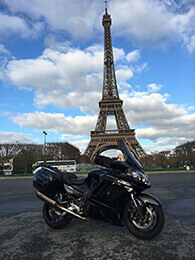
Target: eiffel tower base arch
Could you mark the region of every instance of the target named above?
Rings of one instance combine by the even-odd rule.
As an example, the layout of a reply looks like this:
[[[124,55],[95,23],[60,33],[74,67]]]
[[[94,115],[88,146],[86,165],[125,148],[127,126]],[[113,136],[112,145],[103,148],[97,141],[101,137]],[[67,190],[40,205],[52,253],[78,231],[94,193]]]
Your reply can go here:
[[[117,141],[122,140],[124,140],[126,143],[131,152],[133,152],[133,153],[138,160],[142,157],[146,155],[145,151],[143,149],[135,137],[135,134],[133,129],[131,129],[131,133],[113,133],[108,131],[107,133],[100,133],[93,131],[91,133],[91,140],[88,145],[85,151],[84,155],[85,155],[89,156],[91,160],[93,160],[95,155],[101,148],[106,147],[112,145],[117,145]]]

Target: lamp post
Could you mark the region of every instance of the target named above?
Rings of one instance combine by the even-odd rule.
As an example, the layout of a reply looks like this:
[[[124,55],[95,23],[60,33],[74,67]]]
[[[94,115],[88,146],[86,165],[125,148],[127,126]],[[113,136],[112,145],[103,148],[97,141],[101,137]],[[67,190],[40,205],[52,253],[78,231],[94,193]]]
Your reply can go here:
[[[43,131],[44,137],[44,162],[46,162],[46,140],[47,132],[45,131]]]

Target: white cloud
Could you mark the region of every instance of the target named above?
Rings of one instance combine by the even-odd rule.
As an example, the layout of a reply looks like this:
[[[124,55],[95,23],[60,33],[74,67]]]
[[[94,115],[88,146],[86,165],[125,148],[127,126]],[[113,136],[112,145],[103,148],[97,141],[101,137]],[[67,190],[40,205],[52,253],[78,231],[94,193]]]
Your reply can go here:
[[[68,134],[87,135],[95,128],[98,110],[98,102],[101,98],[102,84],[102,72],[103,54],[101,45],[94,45],[82,50],[71,47],[68,43],[63,48],[53,42],[54,49],[48,48],[44,51],[42,55],[35,59],[19,60],[10,61],[3,72],[7,80],[21,88],[27,87],[35,92],[34,102],[39,107],[43,107],[51,104],[57,107],[66,108],[78,108],[82,110],[85,115],[76,117],[67,116],[59,113],[47,113],[43,112],[27,113],[12,116],[12,120],[17,123],[22,127],[24,126],[41,129],[51,130]],[[168,99],[169,95],[160,93],[162,87],[160,84],[152,83],[147,86],[145,91],[136,91],[129,85],[128,81],[135,73],[139,73],[147,68],[147,63],[130,66],[124,65],[124,61],[126,57],[124,50],[115,48],[116,62],[116,71],[120,94],[121,99],[124,100],[124,109],[131,126],[135,127],[138,138],[153,140],[157,140],[162,137],[165,138],[184,138],[187,140],[195,137],[195,114],[192,113],[192,108],[187,106],[170,103]],[[111,119],[111,126],[114,126],[114,121]]]
[[[195,114],[188,114],[188,109],[183,106],[180,106],[176,104],[167,104],[167,95],[162,95],[158,93],[143,93],[137,92],[131,97],[123,98],[125,102],[124,106],[129,123],[139,128],[140,125],[145,126],[145,128],[135,130],[139,139],[140,138],[151,140],[155,140],[163,137],[176,137],[180,138],[184,137],[187,139],[195,138]]]
[[[147,153],[153,152],[156,151],[169,151],[173,149],[177,146],[192,140],[194,139],[178,138],[174,137],[172,138],[166,138],[162,140],[156,141],[148,145],[145,145],[144,148]]]
[[[32,143],[33,141],[32,142],[32,137],[30,135],[22,133],[12,132],[8,132],[0,131],[0,143],[17,143],[15,142],[22,143]]]
[[[147,62],[144,62],[144,63],[140,65],[136,65],[132,67],[131,65],[131,67],[134,73],[142,73],[143,71],[147,71],[149,68]]]
[[[9,50],[7,49],[6,48],[3,44],[0,44],[0,80],[6,80],[6,79],[4,75],[4,71],[7,65],[10,60],[14,59],[14,58],[11,54]]]
[[[62,134],[60,139],[66,141],[70,141],[79,139],[83,139],[84,135],[69,134]]]
[[[84,140],[71,141],[71,144],[79,148],[81,152],[81,153],[85,153],[84,152],[90,140],[88,139],[82,139]]]
[[[181,138],[185,138],[186,141],[189,140],[195,139],[194,130],[194,126],[193,129],[188,129],[190,124],[185,125],[182,130],[182,123],[176,127],[170,126],[166,127],[166,126],[161,128],[155,127],[146,128],[142,129],[137,129],[136,132],[138,138],[146,139],[151,140],[156,140],[160,138],[164,138],[168,137],[175,138],[173,137]],[[192,121],[193,124],[194,122],[194,120],[190,120]]]
[[[54,49],[46,48],[42,55],[35,59],[29,59],[13,60],[9,62],[7,66],[3,71],[4,78],[11,83],[21,88],[29,89],[35,92],[34,102],[37,107],[42,107],[51,104],[57,107],[70,108],[80,107],[82,111],[90,114],[97,112],[98,106],[93,106],[100,100],[101,96],[103,82],[102,81],[103,53],[102,46],[98,45],[93,45],[83,50],[71,47],[68,43],[63,46],[57,44],[53,38],[51,45],[55,48]],[[125,53],[123,49],[114,48],[114,52],[116,64],[116,68],[117,80],[121,89],[130,87],[126,80],[130,79],[135,74],[141,73],[147,67],[146,63],[139,65],[135,65],[130,67],[126,65],[120,65],[126,58]],[[94,101],[91,105],[89,102],[89,97]]]
[[[190,106],[189,108],[188,106],[188,111],[192,111],[195,110],[195,106]]]
[[[157,124],[160,126],[165,123],[165,120],[168,119],[168,120],[178,118],[187,114],[187,112],[185,108],[176,104],[168,104],[166,103],[168,96],[167,94],[153,93],[134,91],[129,95],[125,94],[121,95],[122,100],[124,100],[124,107],[128,117],[134,125],[152,125]]]
[[[135,62],[139,60],[140,58],[140,50],[135,50],[133,51],[128,53],[126,59],[127,57],[128,62]]]
[[[45,47],[46,45],[49,49],[61,51],[65,51],[69,48],[71,47],[71,42],[69,41],[56,41],[56,39],[54,35],[52,34],[50,34],[46,36],[44,40]]]
[[[188,108],[181,105],[173,104],[168,104],[167,101],[168,95],[147,91],[146,92],[132,91],[131,94],[122,94],[121,96],[124,101],[124,107],[125,113],[130,124],[136,127],[136,133],[138,138],[153,140],[157,140],[160,138],[184,138],[188,140],[195,138],[195,114],[188,114]],[[70,117],[59,113],[51,113],[38,112],[34,113],[28,113],[15,116],[12,116],[12,120],[20,125],[21,127],[26,126],[40,129],[44,129],[80,135],[88,135],[90,131],[95,128],[97,117],[96,115],[92,116],[87,115],[85,116]],[[110,119],[109,123],[113,128],[115,124],[114,118]],[[158,85],[151,84],[153,87]],[[153,90],[157,91],[156,86]]]
[[[120,36],[124,36],[132,40],[133,39],[139,45],[149,47],[165,47],[166,43],[170,41],[179,41],[186,45],[186,39],[191,38],[194,33],[194,29],[195,9],[193,5],[187,4],[186,12],[181,8],[175,8],[172,3],[168,7],[165,3],[165,1],[152,0],[138,0],[140,1],[127,0],[119,1],[115,0],[111,6],[110,11],[112,14],[114,21],[114,28],[115,34]]]
[[[74,116],[76,117],[66,116],[61,113],[52,113],[38,112],[38,111],[34,113],[27,113],[16,116],[12,116],[11,119],[12,117],[13,122],[18,123],[21,127],[25,126],[38,129],[43,129],[52,131],[63,132],[74,134],[84,135],[88,135],[91,130],[95,128],[96,120],[97,120],[97,116]]]
[[[136,135],[138,139],[147,139],[153,143],[144,147],[148,151],[170,149],[179,144],[195,139],[195,114],[191,113],[191,107],[186,107],[182,105],[174,104],[166,102],[170,95],[158,93],[162,86],[152,83],[147,86],[147,91],[132,91],[129,93],[124,93],[120,95],[124,103],[124,107],[125,113],[130,125],[136,128]],[[61,113],[47,113],[43,112],[27,113],[11,116],[11,119],[22,127],[29,127],[39,129],[45,129],[50,131],[54,131],[62,133],[61,140],[68,140],[73,144],[84,150],[89,140],[85,138],[89,135],[90,131],[95,129],[97,118],[97,107],[95,112],[91,112],[93,111],[92,105],[90,106],[89,98],[86,92],[86,96],[81,93],[80,98],[86,99],[85,105],[93,115],[77,116],[76,117],[66,116]],[[67,105],[80,105],[80,101],[77,95],[79,93],[70,94],[72,97]],[[114,129],[115,124],[115,120],[112,116],[108,122],[110,129]],[[160,139],[165,138],[164,141]]]
[[[103,53],[98,46],[93,46],[84,50],[83,50],[68,47],[61,52],[58,50],[46,49],[42,55],[36,59],[18,60],[10,61],[3,73],[5,79],[20,88],[28,88],[35,91],[35,104],[40,107],[48,104],[52,104],[58,107],[71,108],[79,107],[88,111],[94,111],[94,106],[89,106],[89,96],[97,101],[100,99],[102,84],[102,73]],[[95,108],[96,112],[97,108]]]
[[[0,77],[21,88],[29,88],[35,92],[34,103],[39,107],[52,104],[56,107],[67,108],[79,108],[84,112],[91,115],[98,114],[98,102],[101,98],[102,82],[103,49],[101,45],[94,45],[83,50],[71,47],[70,42],[60,43],[56,42],[54,37],[50,35],[45,41],[49,47],[37,59],[11,60],[0,72]],[[146,91],[133,91],[129,95],[130,86],[128,82],[136,73],[140,73],[149,67],[146,63],[130,66],[127,62],[137,62],[140,58],[140,50],[134,50],[126,55],[123,49],[114,48],[114,55],[116,63],[116,71],[119,88],[122,92],[120,96],[124,101],[124,108],[130,125],[135,125],[138,138],[144,138],[150,140],[157,140],[161,137],[176,138],[188,140],[194,138],[195,128],[194,114],[190,114],[192,108],[170,103],[168,99],[170,95],[158,93],[162,86],[155,83],[149,84]],[[119,2],[112,1],[110,8],[113,18],[115,35],[126,36],[133,39],[136,44],[144,46],[161,46],[169,40],[180,41],[187,47],[191,54],[194,49],[194,35],[192,35],[192,21],[194,14],[194,10],[191,6],[187,11],[178,13],[175,9],[169,9],[161,2],[152,0],[124,1]],[[84,1],[67,1],[66,15],[64,15],[64,1],[55,1],[56,8],[52,9],[54,1],[48,0],[45,10],[46,1],[33,0],[29,1],[8,1],[13,16],[2,14],[9,28],[10,33],[17,33],[24,37],[29,37],[34,29],[35,36],[41,31],[41,24],[36,31],[35,23],[39,24],[38,20],[42,17],[45,22],[49,25],[51,30],[61,30],[73,31],[73,37],[81,37],[85,31],[91,36],[99,28],[96,24],[100,17],[100,13],[90,11],[90,8],[100,4]],[[71,134],[82,135],[88,135],[89,131],[94,129],[97,117],[93,116],[72,117],[57,113],[53,114],[41,112],[21,114],[12,117],[13,121],[21,126],[25,126],[62,132],[66,132],[62,138],[75,138]],[[31,17],[34,22],[28,26],[23,18],[16,16],[19,12],[23,12]],[[72,19],[76,20],[78,16],[81,22],[76,25],[78,30],[71,28]],[[89,7],[87,21],[84,12],[88,2],[92,3]],[[3,54],[9,54],[2,44],[0,50]],[[76,9],[72,15],[72,9],[77,4]],[[75,141],[83,143],[80,139]],[[63,12],[63,19],[60,18]],[[94,23],[90,23],[92,18]]]
[[[132,69],[127,66],[120,66],[120,67],[116,72],[117,79],[120,81],[118,82],[122,81],[126,81],[131,78],[133,77],[133,73]]]
[[[99,83],[100,77],[99,73],[102,69],[103,57],[103,53],[100,51],[96,51],[92,52],[87,50],[83,50],[71,48],[69,48],[64,52],[60,52],[56,50],[46,49],[42,55],[36,59],[16,60],[12,61],[8,64],[6,74],[9,79],[15,84],[19,86],[27,86],[33,89],[38,90],[50,91],[62,88],[67,91],[74,90],[85,87],[85,90],[96,90],[99,86],[92,83]]]
[[[195,51],[195,35],[191,35],[193,36],[191,37],[184,38],[187,40],[185,41],[188,49],[190,53],[194,53]]]
[[[33,37],[37,37],[43,29],[44,26],[42,22],[34,22],[30,25],[29,26],[30,22],[29,21],[27,26],[27,24],[23,18],[17,16],[4,14],[5,13],[0,13],[0,25],[1,23],[0,30],[0,37],[2,38],[8,35],[12,34],[19,35],[23,38]]]
[[[138,138],[150,140],[151,144],[143,146],[146,152],[152,152],[156,150],[160,151],[163,150],[170,150],[181,144],[195,139],[195,114],[188,114],[188,110],[189,111],[193,110],[193,107],[186,107],[182,105],[172,104],[167,104],[167,98],[170,96],[166,94],[163,95],[158,93],[149,93],[151,92],[160,90],[161,85],[153,84],[148,85],[148,92],[134,92],[132,96],[133,100],[132,101],[130,97],[129,107],[132,106],[133,113],[129,112],[128,115],[128,119],[135,125],[145,125],[146,128],[140,128],[136,129],[136,135]]]
[[[3,44],[0,44],[0,54],[3,54],[10,55],[9,49],[8,51]]]
[[[195,9],[193,4],[189,1],[182,1],[181,5],[175,3],[175,1],[147,0],[141,0],[137,1],[131,0],[114,0],[109,3],[109,13],[111,13],[113,20],[113,36],[121,36],[134,41],[134,45],[149,47],[165,47],[168,42],[181,42],[191,52],[194,47],[194,23]],[[41,0],[33,0],[29,1],[23,0],[4,0],[13,18],[9,17],[9,23],[4,23],[13,31],[21,33],[23,35],[29,35],[26,23],[22,22],[20,17],[16,17],[17,13],[26,15],[35,24],[44,22],[47,26],[48,30],[53,31],[67,31],[71,34],[73,38],[88,38],[96,36],[102,29],[101,24],[101,20],[104,9],[104,1],[85,0],[81,1],[77,0],[49,0],[45,1]]]
[[[9,6],[9,10],[14,14],[20,13],[20,12],[25,14],[35,21],[40,20],[44,20],[48,27],[51,31],[64,30],[70,32],[73,38],[79,38],[77,37],[87,38],[94,34],[94,30],[97,26],[97,21],[100,21],[100,1],[83,0],[85,1],[73,0],[49,0],[45,1],[39,0],[34,0],[30,1],[22,0],[14,1],[10,0],[6,0],[5,3]]]
[[[159,84],[158,86],[156,83],[151,83],[153,84],[149,84],[148,87],[148,93],[157,92],[162,88],[162,85]]]
[[[155,92],[151,92],[151,87],[148,91],[144,92],[136,91],[132,91],[130,95],[126,94],[121,95],[124,105],[125,112],[130,124],[138,128],[136,131],[137,137],[150,140],[154,140],[158,139],[162,137],[176,137],[181,138],[183,137],[187,139],[195,138],[195,114],[189,114],[188,109],[189,108],[182,105],[168,103],[167,100],[169,96],[168,94],[162,94]],[[152,91],[157,91],[161,86],[154,84],[150,84],[149,87],[153,86],[152,87]],[[138,127],[142,126],[142,128]]]
[[[98,109],[98,103],[101,98],[101,93],[99,92],[85,92],[83,93],[82,91],[78,92],[74,92],[74,91],[67,94],[59,90],[54,90],[47,93],[36,93],[36,96],[34,101],[36,106],[41,108],[47,105],[51,104],[55,106],[55,107],[66,108],[70,109],[73,108],[79,108],[84,112],[88,114],[92,114],[97,113]]]

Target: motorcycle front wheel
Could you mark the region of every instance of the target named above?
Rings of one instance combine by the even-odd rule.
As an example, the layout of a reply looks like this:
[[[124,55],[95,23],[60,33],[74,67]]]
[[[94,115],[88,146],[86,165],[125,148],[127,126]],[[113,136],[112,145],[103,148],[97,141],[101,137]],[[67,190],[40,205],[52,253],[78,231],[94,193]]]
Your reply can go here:
[[[43,208],[43,217],[46,223],[51,227],[55,229],[59,229],[63,228],[69,224],[72,219],[72,216],[70,214],[66,213],[65,214],[55,209],[50,205],[46,203],[44,203]]]
[[[164,225],[164,214],[162,208],[162,207],[153,204],[147,203],[146,206],[146,211],[145,215],[141,217],[138,212],[136,208],[131,204],[133,203],[128,202],[125,208],[124,213],[124,217],[125,223],[129,231],[134,235],[139,238],[144,239],[152,239],[158,235],[162,230]]]

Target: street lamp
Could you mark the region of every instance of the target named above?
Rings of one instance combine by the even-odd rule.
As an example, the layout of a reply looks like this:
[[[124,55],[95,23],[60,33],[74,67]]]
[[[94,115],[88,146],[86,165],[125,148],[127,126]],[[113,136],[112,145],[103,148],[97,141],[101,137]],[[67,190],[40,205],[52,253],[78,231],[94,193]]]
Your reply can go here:
[[[45,131],[43,131],[44,137],[44,162],[46,162],[46,140],[47,132]]]

